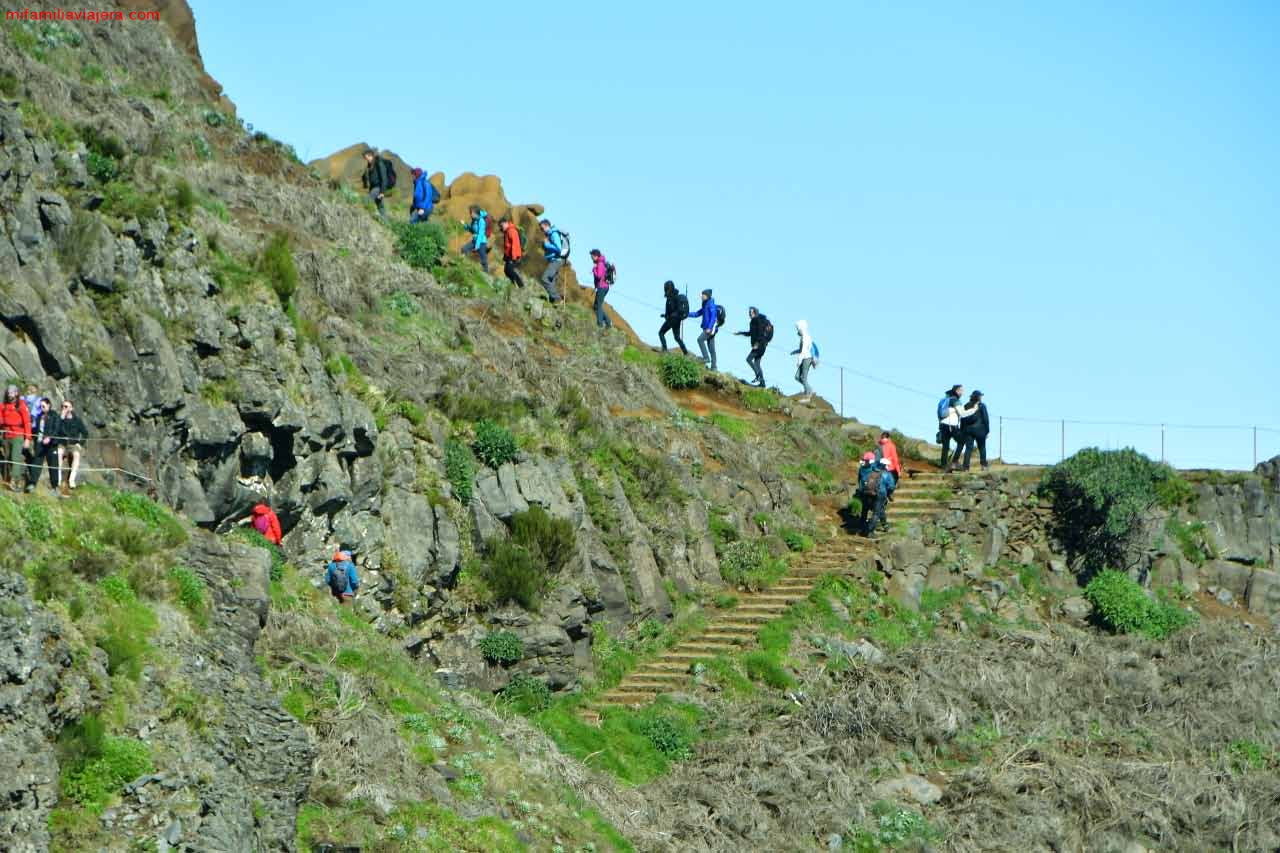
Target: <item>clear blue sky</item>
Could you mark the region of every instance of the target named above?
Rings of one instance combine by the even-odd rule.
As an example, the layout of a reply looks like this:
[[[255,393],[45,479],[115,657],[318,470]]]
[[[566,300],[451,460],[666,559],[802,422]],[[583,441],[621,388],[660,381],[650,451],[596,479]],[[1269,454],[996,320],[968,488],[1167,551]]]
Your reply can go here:
[[[293,145],[308,160],[361,140],[390,148],[429,171],[497,173],[513,202],[541,202],[581,249],[599,246],[621,269],[613,303],[641,333],[655,340],[662,283],[670,277],[694,293],[709,285],[731,314],[727,330],[745,328],[747,305],[759,305],[779,330],[764,362],[768,381],[793,393],[793,321],[808,318],[826,362],[813,376],[821,394],[838,402],[838,363],[926,393],[914,394],[845,374],[845,414],[932,437],[935,400],[955,381],[984,391],[993,416],[1279,427],[1280,323],[1280,5],[1258,1],[1220,4],[812,3],[799,6],[706,2],[504,4],[384,2],[372,7],[319,3],[192,0],[205,62],[250,123]],[[1181,466],[1251,466],[1250,430],[1169,430],[1169,460]],[[1056,461],[1060,440],[1058,424],[1005,423],[1005,451],[1010,461]],[[1067,425],[1067,447],[1131,445],[1158,457],[1160,429]],[[720,366],[747,377],[745,338],[720,337]],[[1280,432],[1260,432],[1259,458],[1280,453]]]

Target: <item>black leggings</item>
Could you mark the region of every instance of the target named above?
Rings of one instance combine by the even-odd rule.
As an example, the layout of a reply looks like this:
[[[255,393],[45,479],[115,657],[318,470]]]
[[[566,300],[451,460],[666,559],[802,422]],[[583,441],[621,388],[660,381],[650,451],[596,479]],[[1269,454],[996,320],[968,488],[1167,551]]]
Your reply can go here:
[[[687,355],[688,351],[683,340],[681,330],[682,320],[667,319],[662,326],[659,332],[659,336],[662,343],[663,350],[667,350],[665,335],[668,331],[672,333],[676,342],[683,353]]]

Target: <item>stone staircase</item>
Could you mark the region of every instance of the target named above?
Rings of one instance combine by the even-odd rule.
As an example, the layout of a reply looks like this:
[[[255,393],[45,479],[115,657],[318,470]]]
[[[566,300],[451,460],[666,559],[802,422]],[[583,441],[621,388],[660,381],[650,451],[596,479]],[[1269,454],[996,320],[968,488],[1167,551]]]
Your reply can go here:
[[[663,693],[682,690],[688,681],[693,665],[742,648],[753,643],[761,626],[779,617],[795,603],[807,597],[823,575],[844,572],[876,550],[873,542],[859,535],[842,530],[831,541],[823,543],[802,558],[776,585],[759,592],[739,594],[737,606],[713,617],[700,634],[676,644],[654,659],[639,665],[616,686],[599,697],[594,705],[582,708],[582,717],[589,722],[598,723],[600,711],[607,707],[632,707],[646,705]],[[937,472],[921,472],[904,479],[887,511],[887,520],[924,520],[944,507],[948,482],[947,475]]]

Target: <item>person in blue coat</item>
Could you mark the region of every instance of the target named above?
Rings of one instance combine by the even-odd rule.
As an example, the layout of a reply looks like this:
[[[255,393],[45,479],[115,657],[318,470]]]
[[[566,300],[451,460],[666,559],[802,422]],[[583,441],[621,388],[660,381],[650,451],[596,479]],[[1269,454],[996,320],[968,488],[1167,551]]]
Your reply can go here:
[[[716,352],[714,338],[718,330],[718,308],[713,298],[711,289],[704,289],[701,293],[702,304],[698,311],[690,313],[688,318],[701,318],[700,326],[701,332],[697,340],[704,363],[711,370],[717,370]]]
[[[354,564],[348,551],[339,550],[334,555],[326,570],[325,581],[331,593],[340,604],[346,604],[353,600],[359,587],[359,578]]]
[[[888,497],[896,487],[896,481],[888,468],[888,459],[876,460],[874,453],[868,452],[863,455],[859,469],[857,495],[861,504],[860,526],[867,537],[873,537],[877,528],[886,524],[885,507]]]
[[[435,201],[435,189],[430,183],[424,171],[420,168],[415,168],[412,173],[414,178],[413,196],[410,212],[410,223],[426,222],[432,212]]]
[[[553,226],[549,220],[544,218],[539,224],[544,236],[543,250],[546,267],[542,275],[541,280],[550,302],[554,304],[561,301],[556,282],[557,277],[568,257],[568,249],[563,232]]]

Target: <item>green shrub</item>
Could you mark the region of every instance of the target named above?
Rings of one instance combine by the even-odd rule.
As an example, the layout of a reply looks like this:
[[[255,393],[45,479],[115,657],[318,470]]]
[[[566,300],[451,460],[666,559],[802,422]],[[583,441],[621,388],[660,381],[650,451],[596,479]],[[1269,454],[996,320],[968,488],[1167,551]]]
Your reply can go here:
[[[40,504],[32,502],[23,502],[18,509],[28,539],[39,542],[43,542],[52,538],[53,532],[52,518],[47,508]]]
[[[787,571],[786,561],[773,558],[764,543],[758,540],[744,540],[731,543],[727,545],[720,560],[720,571],[723,579],[731,585],[742,586],[752,591],[769,587],[778,581]]]
[[[524,645],[519,636],[509,631],[492,632],[481,639],[478,644],[480,651],[488,662],[501,665],[516,663],[524,657]]]
[[[741,392],[741,398],[744,406],[749,410],[757,412],[772,412],[780,409],[780,398],[776,393],[770,390],[761,388],[747,388]]]
[[[16,97],[20,89],[20,83],[17,77],[13,73],[6,70],[0,70],[0,95],[10,98]]]
[[[175,210],[185,216],[189,216],[196,205],[196,195],[190,183],[185,179],[180,179],[175,185],[171,201]]]
[[[148,747],[144,742],[126,737],[103,736],[91,752],[77,761],[65,765],[61,777],[62,793],[69,799],[80,804],[92,812],[99,813],[108,803],[111,797],[120,792],[124,785],[154,770]]]
[[[1095,575],[1085,588],[1085,596],[1093,605],[1099,619],[1109,628],[1118,633],[1140,633],[1152,639],[1161,639],[1195,621],[1195,615],[1167,602],[1152,600],[1137,583],[1125,573],[1113,570],[1106,570]]]
[[[398,222],[391,226],[396,238],[396,250],[399,257],[412,267],[419,269],[433,269],[439,264],[447,249],[448,239],[442,226],[435,222],[417,223]]]
[[[116,137],[109,134],[105,134],[96,126],[82,123],[77,129],[88,150],[118,161],[124,160],[127,155],[127,150],[122,142]]]
[[[468,505],[472,499],[474,478],[476,471],[475,459],[469,447],[464,443],[451,439],[445,443],[444,461],[446,478],[451,484],[454,496],[464,505]]]
[[[724,510],[719,507],[712,506],[709,511],[708,529],[712,537],[717,554],[722,554],[727,546],[740,538],[737,527],[725,516]]]
[[[518,453],[518,447],[514,436],[504,427],[489,420],[481,420],[476,426],[476,435],[472,448],[477,458],[486,464],[495,469],[506,463],[514,461]]]
[[[421,314],[421,305],[413,295],[403,290],[397,290],[382,299],[383,309],[393,315],[406,320]]]
[[[746,653],[742,658],[742,665],[747,675],[751,680],[763,682],[767,685],[776,689],[786,689],[794,686],[795,681],[775,655],[762,650],[756,650]]]
[[[703,366],[693,359],[680,355],[669,354],[663,356],[660,361],[658,367],[659,376],[664,385],[674,390],[697,388],[702,382]]]
[[[511,681],[500,692],[500,696],[518,713],[525,715],[533,714],[551,707],[551,689],[544,681],[528,674],[518,672],[513,675]]]
[[[815,544],[812,537],[794,529],[786,528],[779,534],[789,550],[793,552],[807,552],[813,549]]]
[[[549,581],[544,565],[525,548],[511,541],[495,537],[486,544],[487,557],[482,566],[483,579],[494,595],[494,603],[516,602],[528,610],[536,609]]]
[[[692,756],[692,745],[695,739],[695,733],[689,724],[673,715],[665,713],[655,706],[646,709],[637,713],[635,724],[636,731],[645,737],[661,754],[672,760],[685,760]]]
[[[205,615],[205,600],[206,588],[203,580],[188,568],[183,566],[173,566],[169,572],[169,578],[175,584],[179,603],[202,622]]]
[[[258,267],[272,287],[282,305],[288,305],[297,290],[299,277],[290,249],[288,234],[277,232],[269,241],[259,258]]]
[[[1087,448],[1047,471],[1041,482],[1040,493],[1051,502],[1054,513],[1054,534],[1072,557],[1081,557],[1087,576],[1108,566],[1126,565],[1144,513],[1160,502],[1162,493],[1172,489],[1168,482],[1177,476],[1172,469],[1130,449],[1111,451]]]
[[[85,163],[88,174],[100,183],[105,184],[116,178],[119,173],[119,166],[117,161],[112,157],[100,154],[94,151],[89,151],[85,159]]]
[[[574,555],[576,547],[576,535],[573,523],[566,519],[555,519],[540,506],[532,505],[528,510],[514,514],[510,521],[512,541],[524,548],[545,565],[546,571],[552,574],[558,573]]]
[[[161,199],[155,194],[142,192],[131,181],[123,180],[112,180],[104,185],[102,192],[103,200],[101,208],[103,212],[122,218],[135,218],[141,221],[154,218],[158,215],[161,206]]]
[[[1171,517],[1166,523],[1165,531],[1174,540],[1183,556],[1197,566],[1203,565],[1208,558],[1216,557],[1216,550],[1211,542],[1204,522],[1185,523]]]
[[[112,496],[111,505],[117,513],[142,521],[147,528],[157,535],[164,547],[173,548],[186,542],[186,532],[177,518],[166,509],[147,497],[136,492],[118,491]]]

